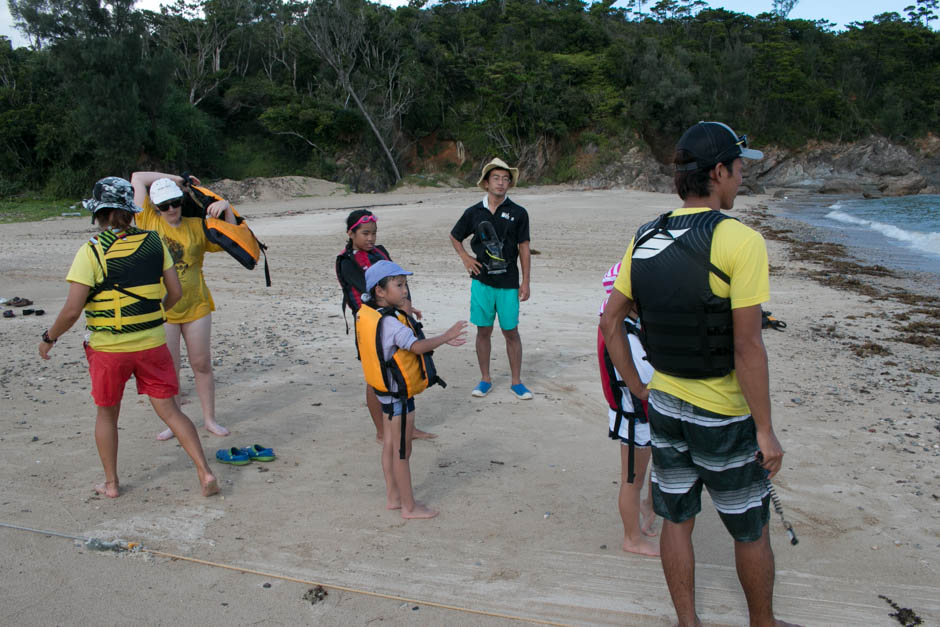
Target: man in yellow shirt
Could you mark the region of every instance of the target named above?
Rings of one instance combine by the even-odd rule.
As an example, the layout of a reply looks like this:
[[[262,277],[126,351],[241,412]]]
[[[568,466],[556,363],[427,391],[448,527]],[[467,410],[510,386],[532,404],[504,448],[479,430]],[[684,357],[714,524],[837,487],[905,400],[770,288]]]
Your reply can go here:
[[[769,271],[765,244],[759,233],[720,212],[731,209],[742,180],[742,158],[760,159],[763,153],[747,148],[747,138],[718,122],[701,122],[688,129],[678,143],[674,159],[676,188],[684,206],[641,227],[628,248],[600,325],[612,360],[635,396],[648,399],[652,441],[654,510],[664,518],[660,547],[664,572],[681,627],[700,624],[695,611],[693,527],[701,506],[701,489],[706,486],[725,526],[734,539],[737,570],[746,597],[752,625],[777,625],[773,612],[774,559],[768,536],[769,502],[767,477],[772,477],[781,467],[783,451],[772,428],[767,357],[761,336],[761,304],[769,299]],[[635,303],[641,316],[644,346],[655,371],[648,389],[639,381],[621,322]]]

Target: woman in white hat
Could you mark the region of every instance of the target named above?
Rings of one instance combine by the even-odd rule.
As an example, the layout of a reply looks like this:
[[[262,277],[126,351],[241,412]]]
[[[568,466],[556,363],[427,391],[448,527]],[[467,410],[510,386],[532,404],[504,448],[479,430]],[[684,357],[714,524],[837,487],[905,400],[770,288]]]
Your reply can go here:
[[[131,178],[135,202],[144,209],[135,217],[139,228],[157,231],[172,255],[183,290],[183,297],[167,314],[166,332],[168,345],[179,373],[181,337],[185,341],[189,360],[202,409],[205,429],[218,436],[227,436],[230,432],[215,420],[215,388],[211,354],[211,312],[215,310],[214,302],[204,279],[202,269],[205,252],[221,252],[219,245],[206,241],[201,218],[182,217],[183,186],[187,184],[182,177],[158,172],[135,172]],[[206,207],[207,214],[234,224],[235,216],[228,202],[221,199]],[[174,436],[169,429],[157,435],[157,440],[168,440]],[[198,178],[190,177],[193,184],[199,184]]]

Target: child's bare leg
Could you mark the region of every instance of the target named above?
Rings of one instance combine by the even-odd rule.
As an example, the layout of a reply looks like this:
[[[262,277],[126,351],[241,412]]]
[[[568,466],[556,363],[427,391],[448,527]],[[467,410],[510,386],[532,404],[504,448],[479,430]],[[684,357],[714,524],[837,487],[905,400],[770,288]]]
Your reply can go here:
[[[95,428],[95,440],[105,475],[105,483],[95,484],[95,492],[109,498],[115,498],[119,496],[119,482],[117,472],[118,433],[117,425],[120,409],[120,402],[112,406],[97,407],[97,412]]]
[[[396,439],[395,431],[392,427],[392,422],[397,421],[400,425],[400,417],[395,417],[394,421],[388,421],[383,430],[382,451],[381,457],[383,472],[386,483],[387,501],[386,508],[390,510],[401,509],[401,499],[395,479],[393,471],[393,458],[398,455],[398,450],[399,440]]]
[[[198,395],[201,403],[205,427],[210,433],[223,437],[229,435],[229,430],[215,420],[215,385],[211,361],[211,313],[202,318],[182,324],[165,324],[167,344],[173,358],[178,381],[181,361],[180,350],[181,337],[185,341]],[[158,434],[157,439],[162,441],[174,438],[172,430],[168,429]],[[177,408],[181,407],[180,395],[173,397]]]
[[[182,339],[181,325],[167,322],[164,327],[166,338],[166,344],[172,358],[177,377],[177,381],[180,381],[181,347],[181,337]],[[157,441],[166,441],[172,439],[174,436],[172,429],[166,429],[157,435]],[[179,410],[181,406],[180,396],[178,395],[173,397],[174,403]]]
[[[643,533],[640,518],[640,498],[651,450],[647,447],[635,447],[635,471],[636,475],[633,483],[627,483],[628,457],[629,446],[621,446],[621,481],[618,502],[619,509],[624,529],[624,539],[622,547],[624,551],[650,556],[659,556],[659,545]]]
[[[414,427],[413,430],[413,434],[410,439],[434,439],[438,437],[437,434],[432,433],[424,431]]]
[[[654,537],[658,534],[653,528],[655,523],[656,517],[652,504],[652,473],[649,473],[647,483],[647,489],[645,497],[641,501],[640,505],[641,531],[647,536]]]
[[[372,387],[367,385],[366,388],[366,400],[369,411],[375,425],[377,434],[376,438],[379,443],[383,443],[383,427],[385,416],[382,410],[382,406]],[[436,439],[438,435],[414,428],[412,439]]]
[[[376,429],[376,441],[381,444],[384,444],[383,435],[383,421],[385,417],[382,411],[382,407],[381,403],[377,397],[373,388],[367,384],[366,387],[366,399],[367,407]]]
[[[210,470],[195,428],[189,418],[178,409],[173,398],[158,398],[150,397],[153,408],[161,419],[165,422],[192,460],[196,467],[202,489],[203,496],[210,496],[219,492],[216,478]]]
[[[437,511],[433,510],[414,500],[411,479],[409,459],[411,454],[413,430],[414,412],[407,414],[405,431],[406,439],[406,459],[401,459],[399,452],[402,424],[401,416],[395,416],[387,427],[392,427],[386,431],[391,433],[393,454],[391,467],[395,485],[398,491],[401,505],[401,516],[406,519],[423,519],[432,518],[438,515]]]
[[[201,404],[205,428],[212,434],[223,437],[229,435],[229,430],[216,421],[215,410],[215,385],[211,355],[211,313],[203,317],[181,325],[182,334],[186,344],[190,364],[194,377],[197,391]]]

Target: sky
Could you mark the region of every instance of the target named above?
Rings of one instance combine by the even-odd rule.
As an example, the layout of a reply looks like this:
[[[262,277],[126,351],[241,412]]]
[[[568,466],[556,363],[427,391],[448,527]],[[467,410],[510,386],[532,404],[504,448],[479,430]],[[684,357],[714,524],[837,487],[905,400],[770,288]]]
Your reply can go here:
[[[879,13],[894,11],[904,16],[904,7],[914,4],[914,0],[799,0],[789,17],[793,19],[806,19],[810,20],[827,19],[835,23],[839,29],[854,21],[867,21]],[[723,7],[728,10],[754,15],[772,10],[773,0],[706,0],[709,6],[713,8]],[[0,0],[0,35],[4,35],[11,39],[15,47],[27,45],[26,41],[13,27],[6,0]],[[159,11],[160,0],[141,0],[136,6]],[[408,0],[384,0],[383,3],[395,6],[405,4]],[[656,0],[648,0],[647,7],[654,4]],[[936,28],[937,22],[931,25]]]

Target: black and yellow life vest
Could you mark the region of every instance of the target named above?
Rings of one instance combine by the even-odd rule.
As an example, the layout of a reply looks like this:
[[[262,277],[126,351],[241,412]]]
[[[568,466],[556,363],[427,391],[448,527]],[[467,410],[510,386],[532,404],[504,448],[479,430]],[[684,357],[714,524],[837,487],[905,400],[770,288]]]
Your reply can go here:
[[[712,273],[730,285],[730,277],[710,261],[713,232],[721,220],[732,219],[716,210],[676,216],[668,212],[637,230],[631,263],[631,278],[633,295],[643,324],[639,335],[651,364],[659,372],[682,378],[698,379],[725,376],[734,369],[733,329],[731,299],[717,296],[710,288],[709,277]]]
[[[400,457],[405,460],[405,423],[407,412],[407,400],[436,384],[446,388],[446,383],[438,377],[432,358],[432,351],[420,354],[399,347],[389,360],[385,360],[382,342],[382,324],[386,317],[394,316],[403,324],[409,327],[419,340],[425,339],[421,324],[397,309],[391,307],[376,309],[364,302],[357,313],[355,330],[358,350],[366,382],[380,394],[390,395],[402,402],[402,420]],[[390,391],[392,381],[398,389],[394,392]]]
[[[163,271],[164,247],[159,234],[130,227],[119,233],[104,231],[88,244],[98,261],[104,275],[104,281],[91,289],[85,304],[86,327],[92,332],[129,333],[141,331],[162,325],[165,319],[162,303],[164,288],[161,282]]]

